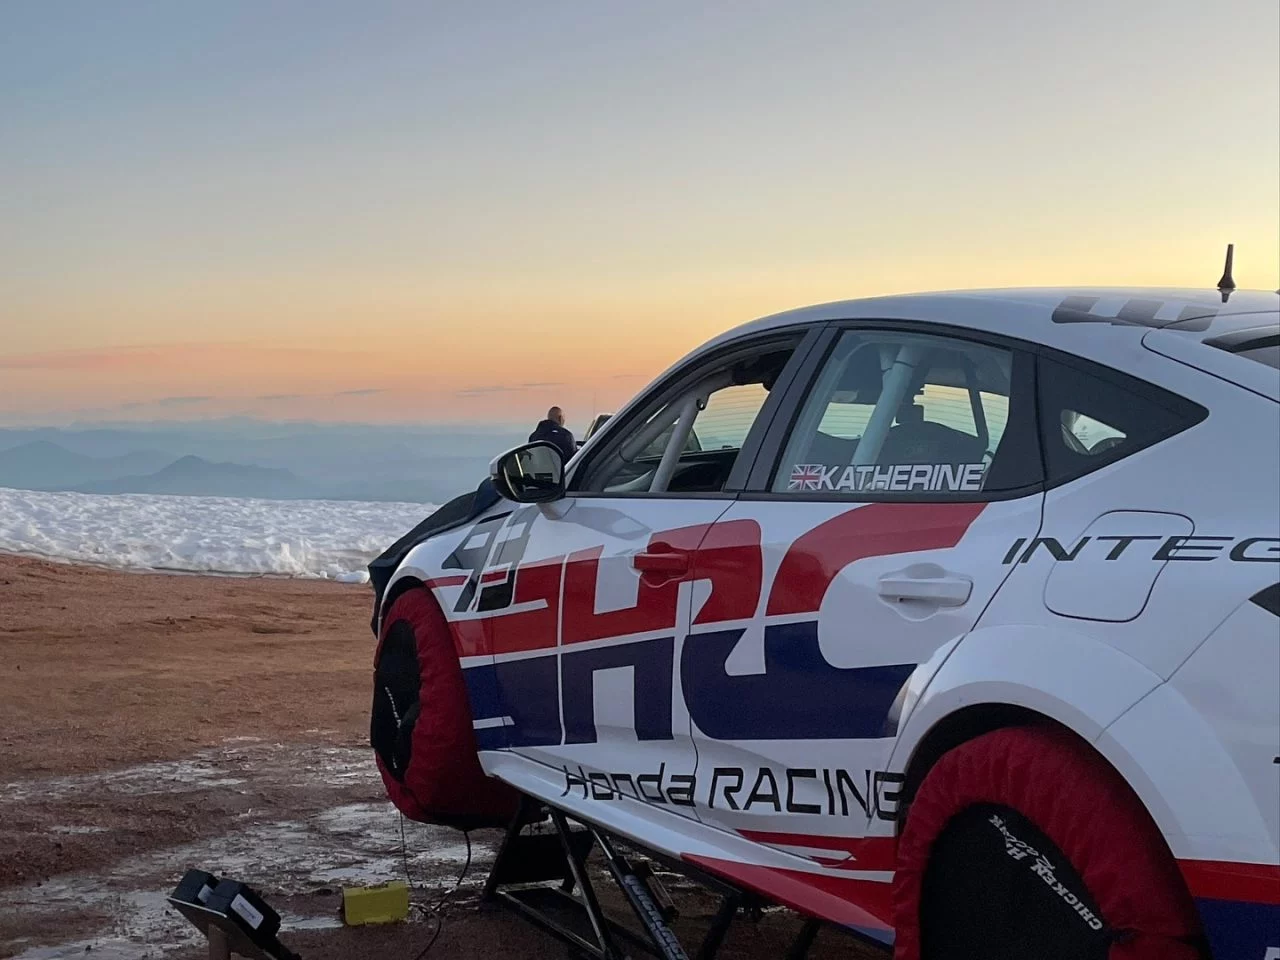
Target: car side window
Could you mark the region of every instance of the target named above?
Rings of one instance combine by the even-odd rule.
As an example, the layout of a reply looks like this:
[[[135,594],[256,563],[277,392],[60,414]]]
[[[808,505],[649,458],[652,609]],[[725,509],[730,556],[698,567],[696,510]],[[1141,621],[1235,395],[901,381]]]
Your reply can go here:
[[[632,495],[717,492],[723,490],[746,441],[770,395],[771,390],[794,351],[798,338],[781,343],[775,340],[754,350],[739,351],[725,360],[694,371],[641,406],[624,424],[609,427],[614,433],[575,474],[570,487],[574,492]]]
[[[1128,438],[1124,431],[1086,414],[1067,408],[1060,413],[1060,420],[1064,433],[1063,440],[1071,450],[1090,456],[1098,456],[1115,446],[1124,444]]]
[[[772,479],[772,492],[795,494],[829,493],[892,499],[933,499],[1019,489],[1039,483],[1041,470],[1034,430],[1034,395],[1030,387],[1030,357],[990,345],[934,335],[902,332],[849,330],[836,342],[804,401]]]
[[[1048,484],[1063,483],[1157,443],[1200,421],[1208,412],[1195,403],[1150,384],[1083,361],[1066,362],[1044,355],[1039,361],[1040,416]]]
[[[768,397],[769,391],[760,383],[729,386],[710,394],[706,407],[699,414],[695,428],[699,449],[706,451],[741,449],[754,422]]]

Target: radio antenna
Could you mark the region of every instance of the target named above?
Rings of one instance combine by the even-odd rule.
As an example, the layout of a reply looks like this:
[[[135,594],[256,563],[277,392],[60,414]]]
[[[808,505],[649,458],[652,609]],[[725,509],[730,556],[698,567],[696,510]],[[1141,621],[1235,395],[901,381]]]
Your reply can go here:
[[[1237,288],[1233,276],[1234,243],[1229,243],[1227,247],[1223,274],[1216,287],[1222,296],[1222,301],[1226,303],[1230,295]]]

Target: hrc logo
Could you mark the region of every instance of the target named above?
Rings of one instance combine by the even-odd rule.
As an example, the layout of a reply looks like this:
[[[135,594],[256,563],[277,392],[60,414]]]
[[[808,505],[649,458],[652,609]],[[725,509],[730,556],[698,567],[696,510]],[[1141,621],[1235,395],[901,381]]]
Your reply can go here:
[[[984,507],[977,503],[869,503],[841,513],[801,535],[789,547],[765,596],[760,526],[750,518],[654,532],[645,551],[686,558],[670,572],[641,572],[634,607],[596,613],[596,593],[601,546],[530,563],[522,563],[539,511],[535,506],[476,523],[443,567],[467,573],[449,624],[460,658],[494,656],[495,660],[464,668],[480,749],[596,742],[593,686],[597,671],[626,666],[633,668],[635,733],[640,740],[673,740],[673,679],[678,668],[685,705],[702,734],[717,740],[867,739],[894,735],[889,710],[916,663],[839,668],[826,661],[819,646],[817,612],[831,583],[843,568],[859,559],[955,546]],[[746,630],[742,621],[764,619],[764,673],[731,675],[725,664]],[[696,614],[675,661],[680,584],[707,581],[711,592]],[[617,640],[583,648],[588,641]]]

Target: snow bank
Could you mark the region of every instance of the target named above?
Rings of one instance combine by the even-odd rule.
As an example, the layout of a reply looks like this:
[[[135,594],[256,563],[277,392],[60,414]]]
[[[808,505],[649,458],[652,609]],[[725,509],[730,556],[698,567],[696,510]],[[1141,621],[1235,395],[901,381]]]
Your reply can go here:
[[[93,563],[125,568],[231,574],[271,574],[365,582],[367,563],[437,507],[429,504],[303,500],[293,501],[132,494],[104,495],[0,489],[0,551],[49,559]]]

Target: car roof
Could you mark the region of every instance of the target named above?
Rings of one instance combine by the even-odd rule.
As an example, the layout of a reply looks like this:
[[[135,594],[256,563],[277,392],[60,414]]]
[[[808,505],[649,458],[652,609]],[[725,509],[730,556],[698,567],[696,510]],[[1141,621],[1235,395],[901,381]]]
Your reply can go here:
[[[794,309],[756,319],[725,332],[716,341],[735,339],[739,336],[787,326],[836,319],[897,319],[910,318],[956,323],[955,314],[969,313],[978,302],[1025,308],[1027,322],[1052,322],[1054,312],[1065,303],[1096,300],[1093,312],[1101,322],[1115,317],[1106,313],[1106,306],[1131,301],[1156,302],[1164,305],[1160,319],[1171,322],[1206,316],[1222,317],[1275,311],[1280,305],[1280,292],[1249,290],[1233,291],[1224,302],[1222,294],[1216,289],[1115,287],[1050,287],[964,290],[883,296],[830,302]],[[1023,332],[1034,340],[1034,330],[1028,329]]]
[[[1238,290],[1226,294],[1214,288],[1097,287],[1044,287],[962,290],[893,295],[821,303],[769,315],[741,324],[709,339],[667,368],[659,380],[710,352],[744,338],[826,321],[851,320],[915,320],[991,333],[1050,346],[1100,362],[1121,359],[1116,348],[1140,348],[1144,334],[1176,324],[1197,327],[1200,340],[1247,326],[1265,325],[1280,306],[1280,291]],[[1187,321],[1206,318],[1208,323],[1187,325]],[[629,411],[638,396],[617,412]]]
[[[1280,305],[1280,293],[1256,290],[1231,292],[1225,300],[1217,289],[1114,287],[1046,287],[947,291],[873,297],[823,303],[765,316],[727,330],[686,355],[676,366],[740,338],[823,321],[867,319],[924,321],[1024,339],[1088,356],[1110,351],[1119,341],[1139,342],[1146,331],[1193,318],[1211,318],[1210,323],[1234,328],[1233,316],[1274,312]]]
[[[828,321],[851,320],[914,320],[997,334],[1053,347],[1109,366],[1123,366],[1149,352],[1142,346],[1145,335],[1177,329],[1180,340],[1184,330],[1198,342],[1238,330],[1274,323],[1280,304],[1280,291],[1238,290],[1226,294],[1214,288],[1091,287],[1044,287],[944,291],[833,301],[780,312],[738,325],[708,340],[671,365],[658,378],[658,382],[712,352],[742,339]],[[617,411],[617,417],[627,413],[642,399],[643,391]],[[1219,353],[1197,342],[1194,349]]]

